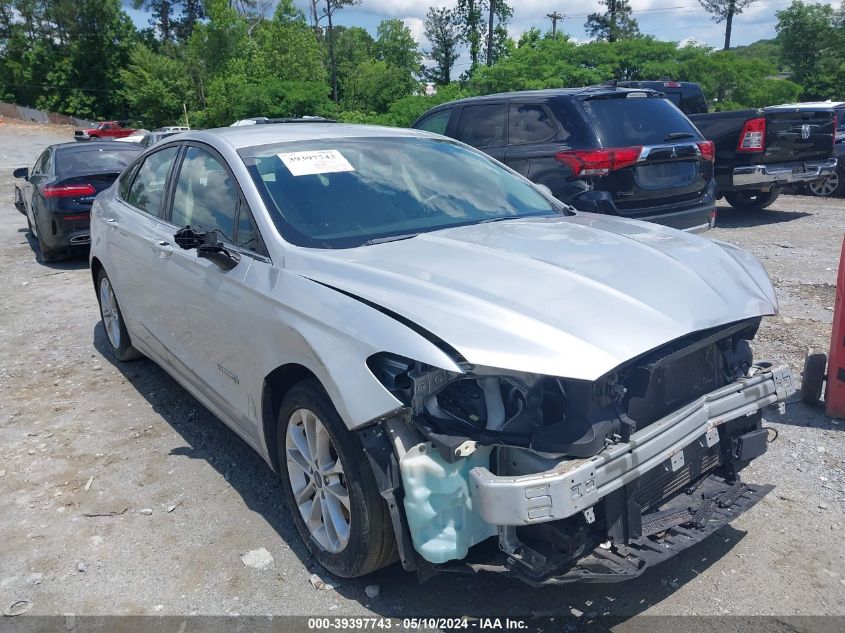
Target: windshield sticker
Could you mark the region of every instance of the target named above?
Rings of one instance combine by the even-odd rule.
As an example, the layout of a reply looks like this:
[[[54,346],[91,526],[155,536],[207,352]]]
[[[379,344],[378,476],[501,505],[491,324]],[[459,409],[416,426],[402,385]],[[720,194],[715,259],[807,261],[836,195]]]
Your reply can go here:
[[[314,175],[329,173],[346,172],[356,171],[350,163],[338,150],[332,149],[330,150],[308,151],[281,153],[277,155],[289,170],[293,176]]]

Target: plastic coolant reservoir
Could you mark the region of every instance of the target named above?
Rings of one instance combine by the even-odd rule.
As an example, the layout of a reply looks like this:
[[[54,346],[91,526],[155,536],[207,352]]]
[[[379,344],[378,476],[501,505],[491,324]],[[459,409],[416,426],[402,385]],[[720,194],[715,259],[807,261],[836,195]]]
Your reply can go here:
[[[420,444],[412,449],[400,459],[400,468],[405,495],[404,505],[414,546],[423,558],[434,564],[464,558],[470,547],[497,533],[496,527],[482,520],[480,516],[473,512],[471,496],[469,490],[469,471],[476,466],[489,467],[491,447],[479,447],[472,455],[450,464],[445,461],[431,444]]]

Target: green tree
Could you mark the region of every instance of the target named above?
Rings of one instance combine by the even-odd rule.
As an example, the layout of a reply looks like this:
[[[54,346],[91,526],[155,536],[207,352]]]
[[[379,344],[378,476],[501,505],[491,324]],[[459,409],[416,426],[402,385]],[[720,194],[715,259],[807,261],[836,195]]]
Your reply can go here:
[[[399,19],[387,19],[380,22],[377,28],[377,37],[374,47],[374,52],[377,60],[384,61],[389,65],[399,69],[412,78],[420,74],[422,56],[409,28]]]
[[[631,7],[628,0],[599,0],[600,4],[606,7],[606,11],[602,13],[593,13],[589,15],[584,25],[585,30],[590,37],[611,42],[638,37],[640,33],[637,21],[631,17]]]
[[[426,53],[426,57],[434,63],[434,67],[425,70],[426,78],[441,86],[449,83],[451,79],[451,72],[457,58],[459,45],[461,37],[454,10],[447,8],[430,7],[428,11],[424,25],[424,34],[431,44],[431,49]]]
[[[730,46],[733,18],[737,15],[741,14],[743,10],[756,0],[699,0],[699,4],[712,16],[712,20],[718,23],[725,22],[725,29],[724,50],[729,50]]]
[[[178,123],[182,116],[184,103],[187,108],[192,109],[194,92],[193,83],[182,60],[173,59],[165,55],[156,53],[144,45],[138,44],[133,49],[129,67],[120,71],[122,83],[121,93],[128,105],[130,117],[151,128]]]
[[[831,6],[822,4],[808,4],[795,0],[789,8],[777,12],[778,21],[776,29],[784,63],[792,72],[793,79],[804,88],[804,97],[811,99],[839,98],[843,96],[843,85],[845,81],[845,29],[842,18],[844,10],[835,11]]]

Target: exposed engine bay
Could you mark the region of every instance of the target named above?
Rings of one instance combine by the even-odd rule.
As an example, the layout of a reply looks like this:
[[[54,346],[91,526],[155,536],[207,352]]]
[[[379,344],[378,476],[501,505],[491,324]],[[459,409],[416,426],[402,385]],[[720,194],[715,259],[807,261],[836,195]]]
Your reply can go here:
[[[761,319],[754,318],[691,334],[630,361],[592,382],[498,370],[459,362],[464,373],[444,371],[389,354],[377,354],[367,361],[372,372],[405,407],[400,417],[384,422],[393,446],[402,485],[392,484],[398,522],[406,527],[420,566],[467,571],[491,570],[512,573],[532,583],[569,582],[575,580],[612,581],[631,576],[702,539],[760,500],[772,487],[742,484],[737,473],[766,450],[767,434],[762,427],[761,407],[783,400],[792,388],[789,369],[754,363],[749,342],[755,336]],[[403,564],[414,558],[404,552]]]

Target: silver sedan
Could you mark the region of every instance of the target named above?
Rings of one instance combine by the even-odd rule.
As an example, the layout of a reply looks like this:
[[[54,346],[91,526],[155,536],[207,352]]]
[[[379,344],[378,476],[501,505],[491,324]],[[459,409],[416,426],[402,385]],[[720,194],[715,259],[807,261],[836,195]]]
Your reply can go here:
[[[143,354],[156,362],[254,448],[280,475],[296,526],[315,557],[332,572],[346,577],[366,574],[398,559],[406,569],[501,571],[537,584],[632,577],[711,534],[757,502],[771,487],[742,482],[738,472],[767,449],[760,410],[784,400],[793,390],[788,367],[753,361],[750,345],[762,317],[776,313],[778,304],[767,274],[752,256],[731,246],[656,225],[573,211],[521,176],[466,145],[421,131],[296,121],[272,125],[189,132],[151,147],[93,204],[90,264],[107,336],[117,360],[128,361]]]

